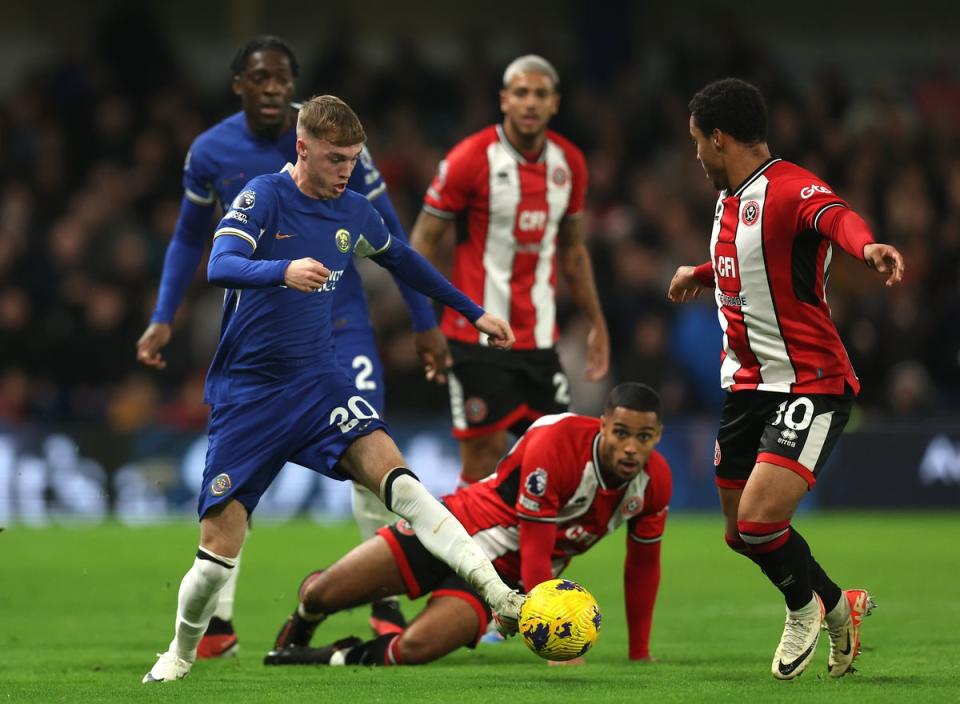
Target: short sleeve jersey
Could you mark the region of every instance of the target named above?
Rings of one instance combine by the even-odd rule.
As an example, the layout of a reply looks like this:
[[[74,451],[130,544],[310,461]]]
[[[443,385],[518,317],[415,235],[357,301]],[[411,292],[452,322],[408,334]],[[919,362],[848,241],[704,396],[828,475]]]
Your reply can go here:
[[[599,468],[600,420],[568,413],[543,417],[536,421],[500,462],[495,473],[486,479],[445,498],[446,504],[509,582],[520,583],[519,525],[522,520],[557,524],[557,540],[551,557],[554,575],[559,575],[572,557],[584,552],[622,523],[626,523],[629,539],[641,542],[658,542],[663,534],[672,488],[669,464],[654,450],[643,469],[631,481],[616,487],[608,486]]]
[[[322,200],[309,197],[294,184],[289,165],[279,173],[255,178],[238,194],[218,225],[214,237],[237,236],[250,245],[252,260],[293,260],[311,256],[332,271],[326,284],[316,293],[304,293],[279,285],[267,288],[226,290],[220,340],[208,373],[206,391],[207,403],[222,403],[252,400],[304,378],[340,370],[334,355],[331,318],[334,296],[354,253],[367,257],[389,248],[390,236],[377,212],[364,197],[347,189],[339,199]]]
[[[587,188],[586,161],[580,149],[554,131],[547,131],[543,152],[529,159],[511,145],[499,124],[477,132],[454,147],[443,160],[424,200],[424,210],[441,218],[455,219],[458,228],[452,280],[454,284],[488,311],[509,321],[516,335],[515,349],[540,349],[552,347],[557,338],[556,322],[557,234],[562,219],[582,216]],[[447,309],[441,322],[442,330],[449,338],[484,345],[484,338],[458,313]]]

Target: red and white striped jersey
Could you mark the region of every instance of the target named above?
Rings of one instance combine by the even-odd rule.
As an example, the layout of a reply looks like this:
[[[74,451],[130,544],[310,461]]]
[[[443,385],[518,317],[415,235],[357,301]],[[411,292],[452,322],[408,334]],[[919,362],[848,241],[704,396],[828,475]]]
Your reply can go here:
[[[719,320],[724,333],[720,384],[729,391],[753,389],[778,392],[844,394],[846,384],[857,393],[860,385],[831,317],[826,298],[826,286],[832,254],[831,233],[817,229],[823,215],[833,208],[849,208],[819,177],[796,165],[774,157],[763,164],[734,192],[721,191],[716,207],[710,247]],[[849,252],[862,260],[862,252]]]
[[[663,534],[672,487],[669,465],[659,453],[653,452],[644,468],[628,483],[616,488],[608,488],[600,471],[598,455],[600,420],[595,418],[566,413],[546,416],[537,420],[499,463],[494,475],[443,498],[445,504],[482,549],[506,581],[517,584],[521,583],[520,520],[552,522],[557,524],[557,538],[551,559],[554,577],[559,575],[573,556],[581,554],[626,521],[628,539],[647,543],[659,541]]]
[[[564,218],[581,216],[584,206],[587,181],[586,163],[582,152],[569,141],[548,129],[544,150],[530,161],[509,143],[500,124],[481,130],[456,145],[443,160],[424,200],[424,209],[435,216],[457,220],[457,237],[452,282],[490,313],[509,321],[517,338],[513,349],[551,348],[557,339],[555,315],[557,229]],[[469,343],[486,344],[486,339],[463,316],[449,308],[444,313],[441,328],[447,337]]]

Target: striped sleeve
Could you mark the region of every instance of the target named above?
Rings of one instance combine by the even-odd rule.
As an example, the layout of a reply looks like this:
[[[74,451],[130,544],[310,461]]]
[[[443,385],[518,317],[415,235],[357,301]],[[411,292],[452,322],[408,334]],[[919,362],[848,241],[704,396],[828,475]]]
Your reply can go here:
[[[207,206],[215,203],[217,196],[214,186],[215,179],[213,162],[207,153],[204,141],[199,138],[192,145],[186,156],[183,172],[183,180],[184,194],[192,203],[202,206]]]

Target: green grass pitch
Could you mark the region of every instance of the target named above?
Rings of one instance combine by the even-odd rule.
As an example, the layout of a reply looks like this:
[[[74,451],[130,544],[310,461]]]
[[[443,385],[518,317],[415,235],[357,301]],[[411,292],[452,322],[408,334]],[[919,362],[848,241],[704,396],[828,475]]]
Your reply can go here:
[[[238,591],[236,621],[242,645],[239,658],[197,664],[186,681],[162,685],[142,686],[140,680],[170,639],[179,579],[192,561],[198,529],[187,521],[138,529],[119,526],[33,529],[15,526],[0,533],[0,702],[259,702],[386,703],[453,702],[460,704],[655,702],[934,702],[960,702],[960,548],[960,514],[805,514],[796,522],[826,568],[844,586],[866,586],[880,606],[865,622],[859,672],[836,682],[825,676],[828,646],[824,637],[811,668],[797,681],[782,683],[772,679],[768,667],[782,627],[782,601],[756,568],[724,547],[719,516],[675,515],[669,522],[663,550],[663,574],[652,642],[659,664],[627,662],[621,581],[623,532],[608,538],[573,564],[568,575],[586,585],[598,598],[605,618],[599,642],[582,667],[548,667],[516,640],[462,651],[429,666],[402,668],[264,668],[260,660],[294,603],[298,581],[310,569],[325,565],[354,544],[357,531],[350,525],[325,526],[301,521],[285,524],[258,523],[246,547]],[[360,609],[331,618],[318,633],[317,642],[364,632],[366,613]],[[418,605],[404,602],[405,613],[413,615]]]

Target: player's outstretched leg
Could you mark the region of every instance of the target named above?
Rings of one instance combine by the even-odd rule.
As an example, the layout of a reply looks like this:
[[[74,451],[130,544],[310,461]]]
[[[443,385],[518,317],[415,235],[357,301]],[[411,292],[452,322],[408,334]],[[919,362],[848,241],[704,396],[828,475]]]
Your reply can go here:
[[[361,535],[362,540],[367,540],[374,536],[381,527],[392,524],[399,520],[397,516],[389,511],[376,495],[357,482],[352,482],[352,512]],[[374,602],[371,606],[371,612],[368,623],[376,636],[402,632],[407,625],[400,607],[398,597],[392,596]]]
[[[505,631],[515,632],[523,597],[508,587],[499,576],[490,561],[454,516],[434,497],[424,487],[410,470],[400,465],[402,458],[395,444],[385,432],[377,430],[354,441],[341,457],[340,467],[369,488],[376,488],[388,509],[407,520],[422,544],[429,552],[449,566],[475,589],[499,617],[498,622]]]
[[[385,475],[382,481],[381,493],[388,508],[407,520],[419,540],[429,552],[444,562],[477,591],[494,612],[502,629],[515,633],[524,598],[506,585],[497,573],[493,565],[455,517],[434,497],[430,495],[413,473],[404,467],[396,467]]]

